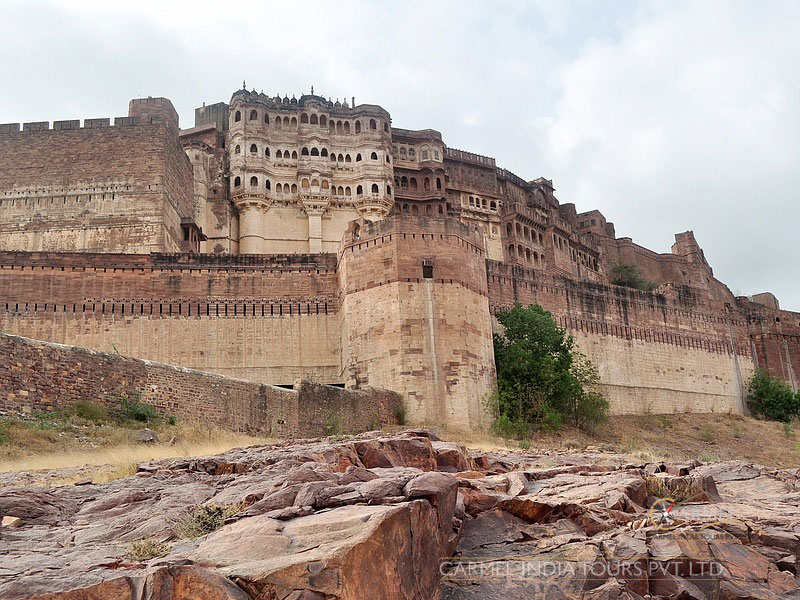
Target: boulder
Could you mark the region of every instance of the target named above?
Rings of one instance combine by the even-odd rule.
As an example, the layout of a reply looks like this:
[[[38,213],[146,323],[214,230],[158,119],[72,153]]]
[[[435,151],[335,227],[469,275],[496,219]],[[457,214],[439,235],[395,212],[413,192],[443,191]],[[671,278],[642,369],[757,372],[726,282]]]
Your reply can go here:
[[[159,439],[156,432],[147,428],[137,431],[137,442],[141,444],[154,444],[159,443]]]

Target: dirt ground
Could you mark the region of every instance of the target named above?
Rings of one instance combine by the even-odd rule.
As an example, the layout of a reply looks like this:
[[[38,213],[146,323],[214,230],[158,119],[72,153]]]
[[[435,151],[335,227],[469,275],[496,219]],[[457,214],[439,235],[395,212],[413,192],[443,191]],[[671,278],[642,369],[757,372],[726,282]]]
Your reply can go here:
[[[593,446],[606,451],[624,452],[645,460],[697,460],[708,462],[740,459],[773,467],[788,468],[800,468],[800,424],[796,421],[789,425],[732,414],[670,414],[666,415],[632,415],[614,416],[593,435],[588,435],[578,430],[568,429],[555,433],[534,435],[529,441],[531,451],[562,448],[580,450]],[[487,449],[520,447],[518,441],[475,437],[461,440],[465,445]]]

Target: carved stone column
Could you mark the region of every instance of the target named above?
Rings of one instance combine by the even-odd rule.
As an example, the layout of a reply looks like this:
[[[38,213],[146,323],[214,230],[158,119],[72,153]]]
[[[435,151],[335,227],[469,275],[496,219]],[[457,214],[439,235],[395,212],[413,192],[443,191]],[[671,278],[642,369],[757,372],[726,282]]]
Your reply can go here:
[[[319,195],[305,195],[301,197],[303,209],[308,218],[308,227],[309,253],[319,253],[323,252],[322,245],[322,218],[328,207],[329,203],[329,198]]]
[[[263,254],[267,252],[266,244],[265,217],[271,203],[269,199],[263,195],[247,194],[242,194],[234,197],[234,202],[239,214],[239,254]]]

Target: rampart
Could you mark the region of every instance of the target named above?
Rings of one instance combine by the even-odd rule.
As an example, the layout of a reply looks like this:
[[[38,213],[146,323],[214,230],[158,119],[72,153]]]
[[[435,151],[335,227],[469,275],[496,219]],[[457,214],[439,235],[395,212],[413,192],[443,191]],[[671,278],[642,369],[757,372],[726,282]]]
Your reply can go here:
[[[277,257],[214,255],[35,253],[0,252],[0,330],[8,333],[188,367],[271,384],[291,385],[296,378],[308,378],[324,383],[342,383],[339,349],[338,286],[335,255]]]
[[[0,124],[0,152],[4,158],[0,163],[0,248],[23,250],[139,252],[184,250],[185,225],[193,216],[193,170],[178,138],[178,120],[172,104],[166,99],[151,98],[130,101],[129,116],[110,119],[85,119],[81,128],[79,120],[45,122]]]
[[[309,437],[337,433],[362,431],[396,423],[397,406],[401,398],[395,393],[379,389],[345,390],[298,379],[292,390],[209,373],[116,355],[0,334],[0,350],[5,358],[0,363],[0,408],[9,411],[43,411],[68,407],[82,401],[92,401],[112,407],[120,397],[140,394],[141,401],[152,405],[162,412],[186,420],[217,424],[231,429],[281,437]]]
[[[574,336],[581,350],[597,365],[613,413],[740,412],[744,410],[745,385],[755,366],[747,316],[728,304],[710,298],[699,290],[687,286],[663,285],[654,293],[604,284],[578,281],[493,261],[486,261],[491,312],[511,307],[516,301],[524,305],[537,303],[553,313],[558,323]]]

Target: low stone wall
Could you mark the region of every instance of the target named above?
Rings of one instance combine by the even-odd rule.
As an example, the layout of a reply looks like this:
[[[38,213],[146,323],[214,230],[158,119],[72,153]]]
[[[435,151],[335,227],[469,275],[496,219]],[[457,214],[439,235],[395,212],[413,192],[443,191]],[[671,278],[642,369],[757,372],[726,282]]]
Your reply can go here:
[[[309,437],[333,433],[350,433],[396,423],[397,406],[402,402],[398,394],[382,389],[348,390],[299,380],[292,390],[185,368],[4,334],[0,335],[0,408],[7,411],[46,411],[88,400],[107,405],[113,404],[123,395],[141,394],[141,400],[182,420],[212,423],[232,429],[281,437]]]

